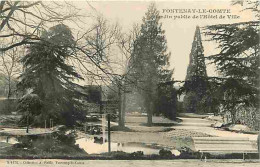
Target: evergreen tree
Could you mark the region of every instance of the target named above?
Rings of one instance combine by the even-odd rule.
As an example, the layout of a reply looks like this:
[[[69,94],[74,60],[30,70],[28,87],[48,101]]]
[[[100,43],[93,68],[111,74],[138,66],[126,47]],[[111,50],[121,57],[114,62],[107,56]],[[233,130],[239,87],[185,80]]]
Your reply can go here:
[[[55,123],[70,125],[74,125],[77,118],[83,118],[80,113],[81,109],[81,104],[79,100],[80,94],[74,89],[79,86],[72,82],[75,79],[82,79],[75,71],[73,67],[67,64],[68,58],[74,53],[73,48],[76,45],[70,29],[65,24],[59,24],[42,33],[40,42],[30,45],[28,54],[23,57],[21,61],[24,67],[24,71],[20,77],[21,81],[18,85],[19,89],[24,91],[31,89],[33,94],[38,95],[43,104],[43,106],[40,112],[35,112],[39,114],[32,115],[33,124],[37,125],[44,126],[44,120],[53,119]]]
[[[259,1],[241,1],[234,1],[233,6],[238,4],[244,6],[244,10],[251,10],[252,12],[256,12],[256,21],[243,22],[231,24],[226,24],[210,25],[205,28],[205,34],[209,36],[212,41],[216,41],[220,50],[218,54],[209,56],[209,59],[215,64],[218,71],[221,75],[221,77],[216,78],[214,82],[218,85],[212,95],[219,98],[219,103],[215,104],[222,107],[223,112],[228,112],[232,114],[232,123],[241,122],[237,116],[240,112],[245,113],[242,119],[247,118],[245,123],[250,126],[256,129],[259,129],[260,116],[259,103],[259,92],[260,75],[259,77],[260,70],[259,65],[260,61],[259,46],[260,37],[259,24],[260,24],[259,17]]]
[[[144,106],[148,116],[148,121],[147,119],[148,126],[152,126],[152,116],[156,108],[155,101],[157,97],[157,87],[160,82],[165,82],[171,80],[172,74],[172,70],[168,70],[170,53],[167,52],[167,44],[166,39],[164,34],[164,30],[162,30],[162,25],[160,22],[160,17],[159,12],[156,8],[155,4],[151,4],[148,9],[143,20],[141,27],[141,32],[135,41],[134,46],[132,57],[129,70],[130,76],[127,77],[132,79],[131,80],[135,79],[137,86],[138,91],[141,92],[144,99]]]
[[[245,110],[249,111],[248,107],[253,107],[255,110],[255,116],[259,111],[259,85],[260,81],[259,72],[260,74],[259,65],[260,56],[259,51],[259,21],[253,22],[220,25],[216,25],[208,26],[206,34],[210,36],[212,40],[217,41],[221,50],[219,54],[213,55],[209,57],[215,64],[218,70],[223,77],[218,79],[222,81],[218,88],[218,94],[220,95],[221,103],[220,103],[223,107],[224,111],[232,113],[232,120],[234,123],[237,121],[236,116],[238,109],[242,107]],[[255,117],[250,120],[255,120]]]
[[[167,118],[171,120],[175,120],[176,119],[177,111],[177,92],[175,88],[173,86],[172,82],[168,82],[160,84],[159,83],[158,92],[158,97],[156,101],[156,109],[155,114],[160,115],[162,115]]]
[[[206,92],[206,87],[207,75],[203,48],[201,40],[200,28],[197,25],[191,51],[190,56],[190,61],[188,66],[187,73],[185,81],[184,88],[186,92],[186,94],[184,98],[184,105],[186,112],[190,112],[194,113],[199,112],[203,109],[201,102],[202,99]]]

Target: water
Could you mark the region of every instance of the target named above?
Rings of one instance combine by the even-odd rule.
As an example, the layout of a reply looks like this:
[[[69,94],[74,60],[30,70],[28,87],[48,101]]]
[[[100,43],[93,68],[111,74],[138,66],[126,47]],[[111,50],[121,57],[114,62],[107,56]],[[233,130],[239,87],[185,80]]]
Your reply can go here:
[[[0,142],[9,143],[10,144],[14,144],[18,143],[17,138],[8,136],[0,136]]]
[[[143,151],[144,155],[159,154],[159,151],[164,148],[165,149],[169,150],[175,155],[177,156],[181,153],[177,150],[171,149],[156,145],[140,143],[113,143],[112,141],[111,146],[111,151],[121,151],[125,152],[130,153],[138,151]],[[87,138],[83,138],[76,140],[76,144],[78,144],[80,148],[84,149],[88,154],[98,154],[106,152],[108,152],[108,144],[107,142],[102,144],[96,143],[94,143],[94,139],[93,139],[86,137]]]
[[[138,151],[141,151],[145,154],[143,155],[159,154],[159,151],[164,148],[165,149],[169,150],[175,155],[177,156],[181,153],[177,150],[176,150],[169,148],[156,145],[152,144],[136,143],[113,143],[112,141],[111,146],[111,151],[121,151],[125,152],[130,153]],[[93,138],[85,137],[76,140],[76,144],[78,144],[80,148],[84,149],[88,154],[98,154],[108,152],[108,142],[102,143],[104,144],[96,143],[95,143]],[[10,144],[14,144],[19,143],[16,137],[14,137],[0,136],[0,142],[8,143]]]

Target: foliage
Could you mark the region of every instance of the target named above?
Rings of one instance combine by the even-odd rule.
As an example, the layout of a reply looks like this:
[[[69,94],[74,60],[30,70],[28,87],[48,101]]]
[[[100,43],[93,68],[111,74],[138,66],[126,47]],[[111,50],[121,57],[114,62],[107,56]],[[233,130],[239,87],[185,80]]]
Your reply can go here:
[[[231,24],[223,25],[215,25],[206,27],[206,31],[205,34],[211,37],[211,40],[214,40],[219,43],[220,53],[209,57],[216,66],[218,71],[221,75],[221,77],[209,78],[209,86],[211,90],[208,91],[209,97],[211,101],[211,106],[216,109],[221,107],[225,112],[231,112],[233,121],[234,122],[238,121],[237,120],[236,116],[238,111],[242,109],[240,108],[245,108],[241,110],[252,110],[250,108],[252,107],[257,109],[259,105],[259,58],[258,48],[259,44],[259,27],[257,22],[251,21],[253,22]],[[238,110],[238,105],[240,109]]]
[[[159,155],[163,157],[171,157],[172,156],[172,152],[169,150],[162,149],[159,151]]]
[[[22,116],[20,123],[25,124],[26,124],[26,119],[28,116],[30,120],[35,119],[34,116],[35,116],[39,115],[42,111],[43,104],[40,98],[37,94],[28,94],[19,99],[17,107],[17,111],[22,113],[23,114],[23,118]]]
[[[109,87],[111,88],[107,90],[107,99],[110,101],[119,101],[120,100],[119,93],[119,88],[116,88],[119,86],[115,84],[113,84]]]
[[[180,151],[180,153],[179,157],[182,159],[192,159],[199,158],[200,153],[199,152],[195,152],[188,147],[184,147],[186,146],[182,147],[181,147],[179,151]]]
[[[37,112],[40,112],[40,110],[42,106],[42,102],[38,95],[36,94],[28,94],[24,96],[20,99],[19,98],[19,103],[17,109],[18,107],[18,111],[25,112],[27,111],[33,114],[33,115],[37,115]]]
[[[144,155],[143,151],[135,151],[137,152],[130,153],[130,156],[134,158],[139,158],[144,156]]]
[[[180,113],[183,113],[184,112],[183,101],[177,101],[177,113],[176,113],[178,117],[179,112]],[[178,91],[177,90],[177,92],[178,92]]]
[[[223,99],[221,97],[221,93],[222,93],[220,89],[219,90],[219,86],[222,81],[221,81],[216,78],[212,77],[208,77],[208,79],[206,82],[206,84],[207,88],[205,93],[201,100],[200,110],[204,113],[206,112],[210,113],[214,113],[214,115],[218,115],[220,112],[220,105]]]
[[[21,156],[24,158],[30,157],[45,158],[54,158],[55,156],[62,157],[70,157],[85,156],[86,152],[78,147],[79,146],[75,144],[76,142],[75,137],[76,137],[74,133],[65,134],[65,131],[59,131],[61,132],[56,132],[50,135],[42,136],[20,136],[18,139],[19,143],[13,145],[12,149],[6,153],[6,155],[17,156]]]
[[[175,88],[171,85],[173,84],[168,85],[164,85],[166,84],[159,86],[158,91],[158,95],[156,105],[157,109],[155,113],[160,114],[161,114],[167,118],[172,119],[170,120],[174,120],[176,119],[177,109],[177,94]]]
[[[246,110],[252,107],[255,108],[257,113],[259,113],[259,85],[260,81],[259,72],[260,72],[259,63],[260,58],[259,55],[259,21],[252,21],[250,22],[230,24],[224,24],[208,26],[206,27],[205,32],[206,35],[210,36],[211,40],[216,41],[221,51],[218,54],[210,56],[209,58],[216,66],[218,71],[222,76],[222,78],[218,78],[218,87],[212,95],[219,97],[220,101],[218,105],[222,105],[224,112],[232,112],[232,119],[233,123],[237,121],[236,115],[237,107],[242,107]]]
[[[101,100],[101,90],[100,86],[90,85],[86,86],[85,87],[84,89],[85,89],[87,94],[87,98],[86,100],[91,103],[93,103],[100,104]]]
[[[157,87],[159,82],[165,82],[171,80],[172,71],[167,69],[169,65],[169,61],[170,53],[167,53],[167,44],[166,39],[164,33],[165,33],[160,22],[160,18],[159,11],[156,9],[155,4],[151,4],[148,9],[146,13],[141,26],[140,35],[136,39],[134,43],[134,48],[131,57],[129,71],[129,75],[131,75],[127,77],[132,79],[130,80],[136,81],[137,88],[144,98],[145,108],[148,114],[148,125],[152,125],[152,115],[154,111],[155,107],[155,102],[157,94]]]
[[[70,28],[63,24],[59,24],[42,33],[40,42],[30,45],[28,54],[23,57],[21,61],[23,64],[25,70],[20,77],[21,80],[18,85],[19,89],[25,92],[26,90],[31,89],[33,94],[37,94],[43,103],[43,108],[41,112],[37,112],[34,122],[42,126],[44,125],[44,120],[51,118],[54,122],[69,125],[73,125],[76,119],[82,118],[82,103],[78,100],[82,94],[76,91],[75,88],[80,86],[73,82],[74,79],[83,79],[75,72],[74,68],[67,63],[69,57],[74,53],[73,49],[75,42]]]
[[[204,52],[201,40],[200,28],[197,25],[190,55],[190,60],[188,68],[184,86],[183,89],[185,90],[186,94],[184,98],[184,105],[186,112],[190,112],[194,113],[201,112],[202,107],[200,106],[202,105],[201,101],[203,97],[206,93],[206,84],[207,78],[206,67],[205,63]]]

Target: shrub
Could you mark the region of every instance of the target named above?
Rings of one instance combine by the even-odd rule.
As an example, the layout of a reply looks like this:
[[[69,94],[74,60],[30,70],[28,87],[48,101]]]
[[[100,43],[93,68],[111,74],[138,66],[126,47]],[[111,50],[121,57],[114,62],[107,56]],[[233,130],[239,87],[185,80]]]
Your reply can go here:
[[[159,151],[159,155],[162,157],[171,157],[172,156],[172,152],[170,150],[162,149]]]
[[[52,158],[57,156],[62,157],[71,157],[86,156],[87,153],[83,150],[78,147],[79,146],[75,144],[75,137],[76,137],[74,133],[70,133],[65,135],[65,131],[60,131],[62,132],[56,132],[52,134],[44,136],[30,135],[32,136],[22,136],[18,138],[19,143],[15,144],[14,145],[11,150],[8,151],[6,155],[18,156],[22,156],[24,158],[28,157],[45,158]]]
[[[144,154],[143,151],[137,151],[130,154],[130,156],[134,158],[139,158],[143,157]]]
[[[179,158],[187,159],[191,159],[198,158],[196,159],[200,158],[200,156],[199,152],[195,152],[190,149],[191,148],[185,147],[181,147],[180,151],[179,149],[180,153]]]

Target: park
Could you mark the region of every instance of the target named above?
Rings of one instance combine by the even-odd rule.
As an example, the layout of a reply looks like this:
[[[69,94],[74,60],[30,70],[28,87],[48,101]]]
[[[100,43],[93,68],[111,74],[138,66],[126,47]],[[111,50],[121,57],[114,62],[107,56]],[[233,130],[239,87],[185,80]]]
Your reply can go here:
[[[117,160],[142,160],[147,165],[150,161],[170,163],[182,166],[185,160],[201,165],[206,162],[217,165],[223,161],[240,164],[251,165],[259,162],[260,139],[259,82],[259,15],[256,14],[259,9],[259,3],[252,1],[226,3],[232,8],[241,8],[240,13],[249,12],[253,18],[244,18],[232,13],[232,9],[208,9],[212,11],[229,14],[226,19],[219,20],[218,15],[198,14],[202,18],[194,19],[188,14],[170,15],[175,9],[165,9],[162,3],[147,2],[140,4],[134,2],[106,3],[108,2],[16,1],[0,1],[0,159],[33,159],[25,162],[15,160],[10,162],[33,165],[40,163],[36,160],[45,159],[46,165],[53,165],[52,159],[69,160],[84,160],[83,164],[89,163],[89,160],[106,160],[102,162]],[[126,19],[130,15],[119,10],[136,10],[132,14],[134,19]],[[63,165],[69,162],[56,162],[57,165]],[[185,8],[180,10],[192,11],[196,9]],[[170,14],[162,17],[163,12]],[[236,19],[227,19],[235,15]],[[198,11],[205,9],[202,5]],[[116,11],[122,15],[117,17]],[[207,6],[207,2],[202,2]]]

